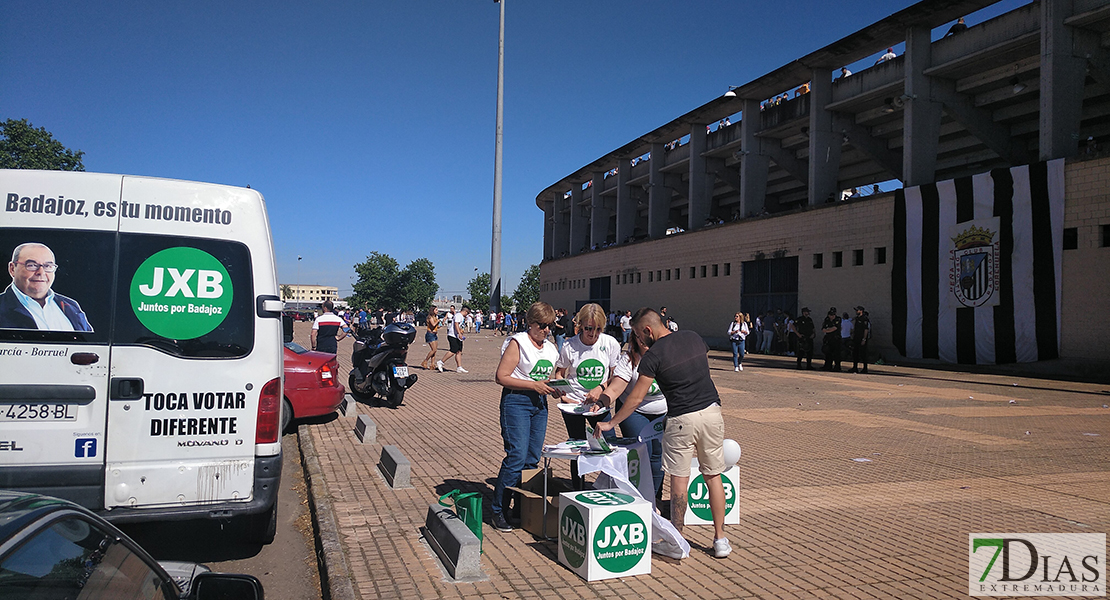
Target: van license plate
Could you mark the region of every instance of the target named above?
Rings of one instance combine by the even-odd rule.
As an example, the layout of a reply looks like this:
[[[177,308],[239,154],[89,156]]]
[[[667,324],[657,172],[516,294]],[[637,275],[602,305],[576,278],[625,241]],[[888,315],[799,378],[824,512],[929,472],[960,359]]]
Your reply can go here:
[[[400,377],[405,378],[409,375],[407,366],[395,366],[393,370],[396,377]]]
[[[58,404],[29,403],[25,404],[16,404],[0,405],[0,422],[51,421],[75,421],[77,417],[77,406],[70,404]]]

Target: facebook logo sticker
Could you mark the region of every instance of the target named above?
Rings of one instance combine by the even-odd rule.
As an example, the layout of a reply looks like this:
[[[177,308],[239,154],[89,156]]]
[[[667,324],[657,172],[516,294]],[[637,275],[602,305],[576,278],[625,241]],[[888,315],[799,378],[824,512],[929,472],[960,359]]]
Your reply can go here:
[[[91,458],[96,456],[97,452],[97,440],[94,438],[78,438],[75,442],[75,458]]]

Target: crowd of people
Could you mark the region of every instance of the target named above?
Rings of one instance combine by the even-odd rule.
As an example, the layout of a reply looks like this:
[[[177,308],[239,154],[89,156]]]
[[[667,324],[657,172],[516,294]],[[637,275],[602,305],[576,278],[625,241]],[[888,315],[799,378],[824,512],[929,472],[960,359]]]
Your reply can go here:
[[[822,335],[820,349],[825,362],[821,370],[842,372],[842,360],[849,359],[853,361],[852,373],[868,373],[867,344],[871,337],[870,316],[863,306],[855,306],[855,317],[846,312],[839,316],[835,307],[830,308],[819,330],[810,315],[810,308],[804,306],[797,317],[781,309],[769,310],[756,315],[753,321],[750,314],[738,312],[727,329],[733,352],[734,371],[743,371],[742,361],[746,353],[754,353],[796,357],[798,369],[816,370],[812,367],[818,330]]]
[[[677,324],[665,316],[666,309],[608,312],[594,302],[581,307],[574,318],[542,301],[532,304],[524,315],[524,329],[506,339],[494,379],[502,386],[499,423],[506,453],[497,476],[492,504],[492,525],[501,532],[514,530],[506,515],[510,497],[509,488],[519,484],[522,470],[538,467],[548,422],[549,397],[558,400],[562,406],[582,405],[586,411],[561,411],[569,438],[584,440],[591,430],[598,436],[613,436],[617,426],[624,437],[646,439],[656,502],[661,500],[664,473],[671,477],[671,522],[681,532],[687,504],[686,494],[693,458],[698,457],[699,470],[707,486],[714,525],[713,555],[721,559],[733,550],[724,532],[725,494],[720,476],[727,468],[723,454],[724,432],[719,396],[710,376],[706,344],[695,331],[677,331]],[[681,560],[687,554],[671,540],[657,540],[652,551]],[[572,461],[572,480],[576,488],[584,486]],[[651,433],[664,418],[666,422],[661,439]],[[551,387],[552,378],[566,381],[560,388]]]

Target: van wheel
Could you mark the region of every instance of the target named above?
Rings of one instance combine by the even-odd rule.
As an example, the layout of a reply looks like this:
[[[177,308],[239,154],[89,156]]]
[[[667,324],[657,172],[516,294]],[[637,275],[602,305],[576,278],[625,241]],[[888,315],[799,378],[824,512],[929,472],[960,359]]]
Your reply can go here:
[[[283,402],[281,424],[281,431],[283,434],[289,432],[290,426],[294,416],[292,407],[287,398],[283,398]]]
[[[276,536],[277,518],[277,502],[275,501],[271,509],[268,511],[247,516],[247,537],[249,542],[267,545],[273,542]]]

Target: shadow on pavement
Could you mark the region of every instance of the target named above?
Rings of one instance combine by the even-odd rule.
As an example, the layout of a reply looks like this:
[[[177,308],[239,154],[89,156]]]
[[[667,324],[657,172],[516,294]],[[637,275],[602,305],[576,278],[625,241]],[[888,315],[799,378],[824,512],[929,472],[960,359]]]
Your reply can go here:
[[[197,520],[173,522],[122,524],[118,526],[152,555],[161,560],[173,560],[206,563],[219,561],[245,559],[257,556],[262,550],[262,545],[247,542],[246,519],[235,519],[230,521],[210,520]]]

